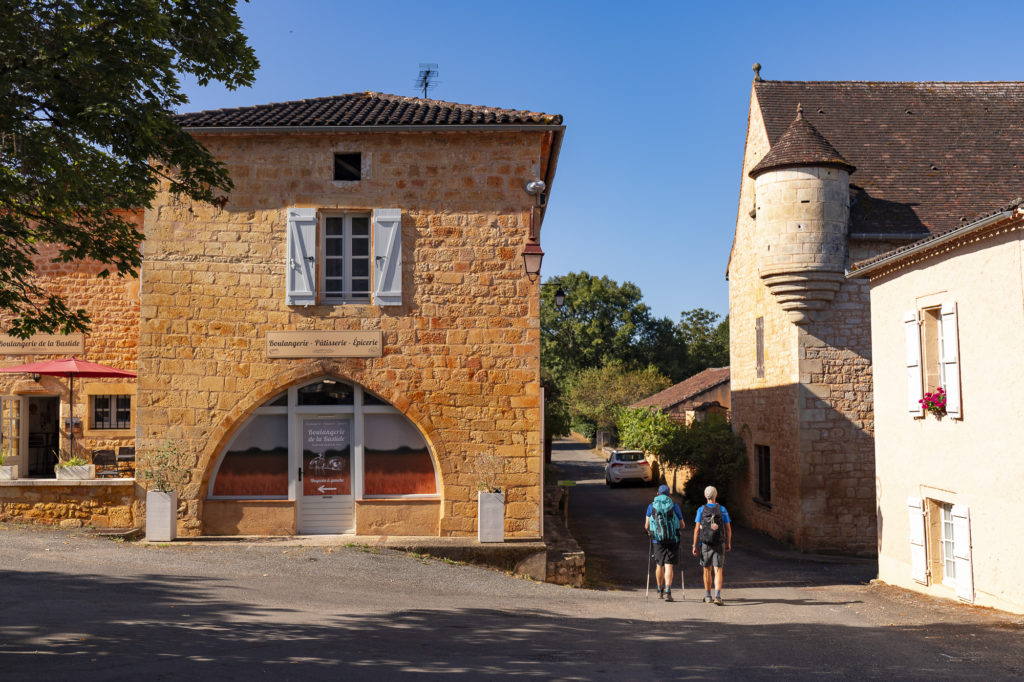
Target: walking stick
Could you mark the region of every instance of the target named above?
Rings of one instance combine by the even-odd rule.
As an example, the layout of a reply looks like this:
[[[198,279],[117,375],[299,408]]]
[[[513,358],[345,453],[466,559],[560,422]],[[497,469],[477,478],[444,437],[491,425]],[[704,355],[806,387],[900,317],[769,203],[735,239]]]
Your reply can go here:
[[[648,564],[647,567],[647,579],[645,595],[645,600],[649,595],[650,578],[651,568],[651,561],[653,557],[653,538],[649,538]]]

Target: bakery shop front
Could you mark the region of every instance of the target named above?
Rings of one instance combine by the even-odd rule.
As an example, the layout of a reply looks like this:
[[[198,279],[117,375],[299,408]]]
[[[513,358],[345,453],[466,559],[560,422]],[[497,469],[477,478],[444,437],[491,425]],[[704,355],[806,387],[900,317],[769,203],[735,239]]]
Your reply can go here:
[[[540,253],[541,229],[564,130],[560,116],[371,93],[356,94],[180,115],[177,121],[226,165],[235,185],[222,207],[188,202],[162,188],[145,214],[139,326],[136,443],[141,454],[173,441],[185,453],[188,481],[179,492],[179,536],[332,533],[419,536],[476,536],[480,462],[499,462],[506,538],[537,539],[542,535],[542,406],[539,351],[540,277],[527,271],[524,256]]]

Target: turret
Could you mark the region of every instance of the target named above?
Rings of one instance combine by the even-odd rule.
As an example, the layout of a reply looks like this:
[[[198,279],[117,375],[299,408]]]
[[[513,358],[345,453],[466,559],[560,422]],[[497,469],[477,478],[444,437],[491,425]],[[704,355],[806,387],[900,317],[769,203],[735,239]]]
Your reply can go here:
[[[847,226],[849,214],[849,176],[855,169],[803,116],[802,108],[798,105],[796,118],[767,154],[748,174],[755,180],[756,237],[758,271],[765,285],[796,325],[807,323],[811,312],[824,309],[841,286],[844,276],[847,247]]]

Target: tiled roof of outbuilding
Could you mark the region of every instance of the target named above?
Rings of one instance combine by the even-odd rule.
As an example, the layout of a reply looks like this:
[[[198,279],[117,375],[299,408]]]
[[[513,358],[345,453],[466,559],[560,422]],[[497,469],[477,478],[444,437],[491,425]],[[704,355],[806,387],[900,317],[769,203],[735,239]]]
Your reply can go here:
[[[177,122],[184,128],[290,127],[383,126],[530,125],[562,125],[562,116],[534,112],[451,103],[442,101],[399,96],[375,92],[362,92],[334,96],[237,108],[213,110],[181,114],[176,117]]]
[[[777,144],[791,123],[797,104],[802,104],[805,118],[858,170],[851,178],[850,233],[925,235],[965,222],[1018,195],[1024,183],[1024,82],[943,83],[939,82],[813,82],[757,81],[754,86],[770,143]]]
[[[685,402],[725,382],[730,380],[730,367],[721,368],[709,368],[660,392],[634,403],[631,407],[635,408],[644,407],[652,407],[660,409],[665,409]]]
[[[798,166],[831,166],[843,168],[852,173],[856,169],[822,136],[820,132],[803,117],[802,106],[798,105],[796,118],[769,151],[754,168],[749,171],[750,177],[754,178],[763,173],[773,169]]]

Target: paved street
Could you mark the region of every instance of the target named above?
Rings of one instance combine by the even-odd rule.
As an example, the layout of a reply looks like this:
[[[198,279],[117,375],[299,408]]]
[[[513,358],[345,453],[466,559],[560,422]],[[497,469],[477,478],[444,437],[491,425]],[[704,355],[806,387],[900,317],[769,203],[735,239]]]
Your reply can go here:
[[[313,546],[273,538],[258,542],[178,542],[171,547],[119,542],[74,532],[0,525],[0,680],[274,679],[389,680],[428,674],[431,679],[507,679],[622,680],[645,679],[1007,679],[1024,675],[1023,619],[916,597],[902,591],[848,579],[863,574],[865,566],[814,563],[783,569],[784,547],[745,556],[739,547],[729,560],[742,584],[729,587],[726,607],[699,604],[689,589],[686,601],[670,604],[643,597],[643,545],[625,572],[608,559],[599,589],[573,589],[514,578],[501,572],[355,545]],[[651,489],[606,490],[602,485],[576,487],[573,504],[594,496],[647,498]],[[614,530],[625,541],[634,531]],[[774,567],[754,571],[762,561]]]
[[[566,439],[557,442],[553,455],[553,461],[561,473],[560,477],[577,481],[570,491],[570,531],[587,553],[588,583],[594,587],[637,588],[646,585],[648,538],[643,529],[644,512],[656,493],[655,487],[636,484],[611,489],[604,484],[604,460],[586,444]],[[812,557],[792,551],[762,534],[734,525],[734,550],[726,556],[726,592],[746,587],[864,584],[874,578],[877,572],[874,560],[825,557]],[[684,553],[691,545],[694,518],[687,513],[683,535],[681,564],[688,589],[692,588],[695,598],[697,589],[702,583],[696,558]]]

